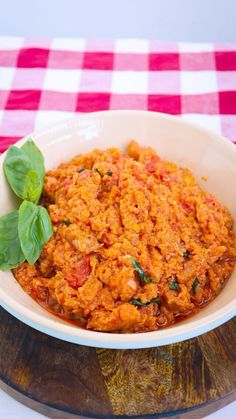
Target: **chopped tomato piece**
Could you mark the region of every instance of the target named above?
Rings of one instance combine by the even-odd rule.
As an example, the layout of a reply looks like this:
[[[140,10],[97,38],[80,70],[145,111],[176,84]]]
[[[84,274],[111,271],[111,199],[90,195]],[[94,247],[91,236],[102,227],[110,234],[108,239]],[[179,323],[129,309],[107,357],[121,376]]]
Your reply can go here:
[[[154,173],[156,170],[156,163],[161,159],[157,156],[155,157],[153,157],[145,166],[146,170],[150,173]]]
[[[67,186],[71,184],[72,184],[72,179],[65,179],[62,183],[63,186]]]
[[[68,283],[72,288],[77,289],[82,286],[91,272],[90,260],[90,256],[88,255],[84,257],[82,262],[79,267],[73,269],[66,279]]]

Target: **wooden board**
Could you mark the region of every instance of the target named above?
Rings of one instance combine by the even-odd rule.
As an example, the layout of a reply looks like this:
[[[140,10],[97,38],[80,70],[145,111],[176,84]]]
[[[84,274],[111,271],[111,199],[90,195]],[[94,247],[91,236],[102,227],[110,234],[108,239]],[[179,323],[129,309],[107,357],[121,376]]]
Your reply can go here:
[[[213,331],[194,339],[164,347],[139,350],[113,350],[97,349],[71,344],[55,339],[36,331],[17,320],[0,307],[0,386],[16,399],[30,407],[50,417],[63,419],[81,417],[113,418],[118,416],[127,417],[166,417],[201,418],[236,399],[236,318]]]

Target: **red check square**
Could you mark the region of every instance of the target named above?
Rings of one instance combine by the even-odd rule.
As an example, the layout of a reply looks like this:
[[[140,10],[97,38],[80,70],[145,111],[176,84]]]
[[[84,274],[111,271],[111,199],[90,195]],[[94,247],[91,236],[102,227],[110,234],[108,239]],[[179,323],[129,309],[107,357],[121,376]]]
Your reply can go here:
[[[39,106],[40,97],[41,95],[41,91],[39,90],[12,90],[9,95],[8,99],[6,103],[6,108],[4,109],[11,110],[20,110],[18,109],[27,110],[37,110]]]
[[[17,63],[17,67],[31,68],[36,67],[43,68],[47,67],[48,58],[49,54],[49,50],[47,49],[35,48],[24,48],[20,50],[18,57]]]
[[[216,51],[215,53],[216,69],[222,71],[227,71],[236,70],[236,51]]]
[[[219,92],[219,105],[220,113],[223,114],[227,114],[232,115],[236,114],[236,91],[229,91],[227,92]]]
[[[181,96],[179,95],[149,95],[148,100],[148,110],[155,111],[172,114],[181,114]]]
[[[89,112],[109,109],[110,98],[110,94],[108,93],[81,93],[78,95],[76,111],[79,112]]]
[[[84,69],[107,70],[112,70],[113,68],[114,55],[113,53],[103,52],[85,52],[84,56],[83,67]]]
[[[179,55],[178,53],[150,53],[149,56],[149,70],[155,71],[156,70],[180,70]]]

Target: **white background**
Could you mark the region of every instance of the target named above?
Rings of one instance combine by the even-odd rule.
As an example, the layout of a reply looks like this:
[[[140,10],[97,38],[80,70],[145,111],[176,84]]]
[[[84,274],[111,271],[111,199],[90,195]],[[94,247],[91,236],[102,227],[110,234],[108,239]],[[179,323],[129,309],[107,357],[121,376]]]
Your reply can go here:
[[[140,37],[164,40],[201,41],[236,41],[236,0],[230,0],[0,0],[0,35],[37,36],[41,37],[48,36],[78,36],[107,38],[122,37]]]
[[[169,41],[210,42],[236,42],[236,0],[34,0],[0,0],[0,35],[10,35],[32,37],[49,37],[58,36],[100,38],[133,37],[164,40]],[[21,405],[0,390],[0,419],[39,419],[44,417]],[[235,419],[236,415],[236,402],[210,416],[209,419]]]

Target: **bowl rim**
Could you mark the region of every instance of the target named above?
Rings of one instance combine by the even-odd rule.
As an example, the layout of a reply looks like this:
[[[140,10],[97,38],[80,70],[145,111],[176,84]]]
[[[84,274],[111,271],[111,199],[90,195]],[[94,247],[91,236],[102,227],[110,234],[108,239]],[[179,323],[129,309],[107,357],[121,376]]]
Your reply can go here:
[[[0,305],[14,316],[30,326],[38,330],[54,337],[74,343],[95,347],[119,349],[127,349],[142,348],[154,346],[160,346],[185,340],[199,335],[213,329],[229,320],[236,315],[236,299],[228,303],[216,311],[207,315],[202,319],[195,319],[193,315],[189,324],[181,323],[156,331],[136,333],[130,333],[124,334],[92,331],[73,326],[67,323],[58,322],[55,315],[55,319],[45,317],[41,314],[36,313],[19,302],[2,290],[0,285]],[[161,118],[182,125],[186,125],[198,131],[203,134],[207,134],[211,136],[212,141],[219,143],[236,155],[236,149],[235,145],[224,137],[196,124],[184,120],[179,117],[157,112],[137,110],[110,110],[80,114],[75,115],[52,124],[40,130],[37,130],[19,140],[15,145],[21,145],[30,137],[41,136],[50,130],[57,129],[66,124],[70,123],[76,119],[92,119],[100,117],[107,118],[117,115],[132,115],[147,116],[151,118]],[[6,150],[0,157],[0,163],[5,158]]]

